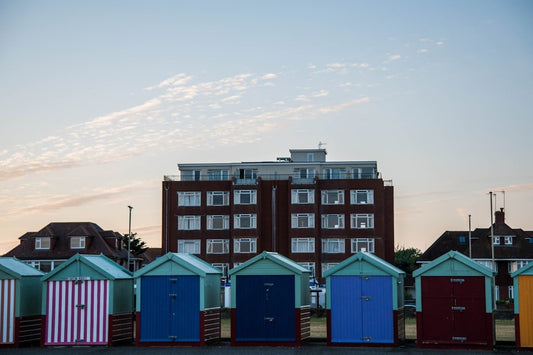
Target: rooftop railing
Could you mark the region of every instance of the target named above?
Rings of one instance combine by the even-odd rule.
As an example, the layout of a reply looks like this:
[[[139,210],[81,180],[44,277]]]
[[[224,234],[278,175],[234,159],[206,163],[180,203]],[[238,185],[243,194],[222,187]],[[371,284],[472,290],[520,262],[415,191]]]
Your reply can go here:
[[[298,174],[259,174],[258,177],[242,178],[235,176],[229,176],[225,177],[221,176],[215,176],[207,174],[191,176],[177,175],[164,175],[164,181],[233,181],[233,184],[238,185],[256,185],[259,179],[270,181],[275,180],[286,180],[290,179],[293,184],[314,184],[316,180],[338,180],[347,179],[351,180],[374,179],[381,179],[381,173],[354,174],[344,172],[346,173],[332,174],[318,174],[314,176],[310,175],[303,177]],[[392,186],[392,180],[384,180],[385,186]]]

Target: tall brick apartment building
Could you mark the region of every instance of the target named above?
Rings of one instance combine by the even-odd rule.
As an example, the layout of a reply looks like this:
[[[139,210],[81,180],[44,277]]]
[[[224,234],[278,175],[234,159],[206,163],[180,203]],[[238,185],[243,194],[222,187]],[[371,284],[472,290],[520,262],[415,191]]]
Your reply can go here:
[[[323,272],[358,251],[362,250],[374,253],[388,262],[394,262],[393,186],[390,181],[385,181],[381,178],[375,161],[348,161],[326,162],[326,149],[291,149],[289,157],[283,157],[271,162],[207,163],[178,164],[179,176],[165,176],[162,192],[162,245],[163,251],[193,253],[222,270],[226,276],[227,271],[263,251],[276,251],[311,269],[317,278],[321,278]]]

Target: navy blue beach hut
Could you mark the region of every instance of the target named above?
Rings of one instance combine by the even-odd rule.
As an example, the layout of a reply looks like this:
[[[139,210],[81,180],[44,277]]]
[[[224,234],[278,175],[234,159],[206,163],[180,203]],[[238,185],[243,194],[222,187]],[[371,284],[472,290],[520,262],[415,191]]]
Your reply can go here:
[[[326,284],[326,301],[328,329],[327,335],[328,345],[349,345],[353,346],[366,345],[398,345],[405,337],[405,325],[403,313],[403,296],[405,272],[370,253],[359,252],[325,272]]]
[[[41,282],[42,272],[14,258],[4,257],[0,259],[0,347],[14,347],[30,345],[39,345],[41,337]]]
[[[168,253],[135,272],[135,278],[137,287],[136,310],[137,327],[136,332],[136,346],[203,345],[208,342],[214,342],[220,340],[221,322],[220,303],[221,271],[195,256],[190,254],[174,253]]]
[[[310,336],[310,300],[309,281],[310,271],[291,260],[277,253],[271,252],[264,252],[233,269],[229,272],[231,279],[231,345],[280,345],[297,346]]]

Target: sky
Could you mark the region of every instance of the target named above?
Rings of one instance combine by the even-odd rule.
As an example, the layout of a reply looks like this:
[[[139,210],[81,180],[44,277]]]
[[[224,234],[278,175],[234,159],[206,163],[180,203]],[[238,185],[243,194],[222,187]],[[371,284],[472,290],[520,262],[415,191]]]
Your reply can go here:
[[[0,255],[19,244],[18,238],[28,231],[38,231],[50,222],[93,221],[104,229],[128,233],[129,205],[133,206],[131,230],[153,247],[160,247],[162,177],[177,174],[177,163],[271,161],[292,149],[315,148],[323,141],[328,161],[376,160],[383,179],[393,181],[395,198],[395,245],[424,250],[446,230],[468,230],[468,215],[474,228],[489,228],[491,219],[489,191],[495,191],[493,209],[506,208],[506,222],[512,227],[533,231],[533,87],[533,2],[484,0],[406,1],[124,1],[0,1]]]

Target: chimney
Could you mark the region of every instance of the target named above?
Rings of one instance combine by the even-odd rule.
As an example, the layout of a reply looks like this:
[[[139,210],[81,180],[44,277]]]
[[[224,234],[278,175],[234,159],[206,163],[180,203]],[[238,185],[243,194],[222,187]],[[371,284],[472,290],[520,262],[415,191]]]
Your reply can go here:
[[[500,208],[500,211],[496,211],[495,214],[495,224],[504,224],[505,222],[505,217],[504,208]]]

